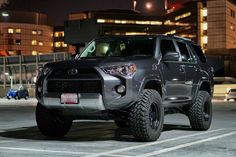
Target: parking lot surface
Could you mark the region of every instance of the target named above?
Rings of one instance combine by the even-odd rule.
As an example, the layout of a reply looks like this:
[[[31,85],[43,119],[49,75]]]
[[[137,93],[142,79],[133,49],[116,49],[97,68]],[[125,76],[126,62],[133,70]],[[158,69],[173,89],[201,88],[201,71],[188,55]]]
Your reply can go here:
[[[192,131],[189,125],[188,118],[180,114],[165,116],[165,123],[163,131],[159,139],[154,142],[137,142],[131,134],[129,129],[121,129],[117,128],[113,121],[93,121],[83,120],[75,121],[71,130],[64,138],[58,139],[51,139],[44,136],[39,132],[36,125],[34,111],[35,113],[36,99],[22,100],[12,100],[0,99],[0,157],[24,157],[28,156],[31,157],[66,156],[71,157],[75,156],[98,157],[131,157],[135,156],[142,157],[154,156],[169,157],[176,157],[189,156],[193,157],[197,156],[214,157],[236,157],[236,102],[226,102],[219,100],[213,102],[213,108],[214,112],[212,125],[209,131]]]

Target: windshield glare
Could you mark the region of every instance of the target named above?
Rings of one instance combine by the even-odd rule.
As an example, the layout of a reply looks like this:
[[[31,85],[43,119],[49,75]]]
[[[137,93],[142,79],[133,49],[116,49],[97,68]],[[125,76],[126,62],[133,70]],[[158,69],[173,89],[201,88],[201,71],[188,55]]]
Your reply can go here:
[[[80,58],[89,57],[116,57],[135,56],[153,56],[154,51],[155,47],[155,38],[151,37],[137,37],[135,38],[127,38],[107,39],[98,39],[93,41],[86,47],[82,53],[81,52]],[[76,59],[79,58],[77,55]]]

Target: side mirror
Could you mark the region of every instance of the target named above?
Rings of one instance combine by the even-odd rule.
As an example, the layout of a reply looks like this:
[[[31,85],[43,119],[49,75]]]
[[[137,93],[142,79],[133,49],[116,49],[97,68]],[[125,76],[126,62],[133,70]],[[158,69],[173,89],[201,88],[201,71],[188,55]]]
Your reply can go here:
[[[180,57],[178,52],[174,51],[167,51],[162,57],[162,61],[179,61],[179,57]]]

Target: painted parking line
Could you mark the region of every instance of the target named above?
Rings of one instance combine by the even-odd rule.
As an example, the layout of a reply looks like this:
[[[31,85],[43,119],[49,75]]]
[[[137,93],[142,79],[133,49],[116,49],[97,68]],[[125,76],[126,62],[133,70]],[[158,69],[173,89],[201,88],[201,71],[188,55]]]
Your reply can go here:
[[[61,151],[53,150],[37,149],[25,148],[9,147],[0,147],[0,150],[8,150],[17,151],[30,152],[45,153],[51,153],[55,154],[55,153],[59,154],[68,155],[91,155],[96,153],[81,152],[69,151]],[[132,156],[122,155],[111,155],[109,156],[116,157],[130,157]]]
[[[101,155],[109,156],[115,153],[118,153],[132,150],[146,147],[159,144],[165,143],[173,141],[177,141],[178,140],[187,138],[192,137],[198,136],[201,135],[208,134],[221,131],[229,129],[227,128],[221,128],[223,129],[218,129],[205,132],[198,133],[184,136],[180,136],[175,138],[172,138],[160,141],[152,142],[140,145],[139,145],[128,147],[123,148],[109,151],[98,153],[91,155],[85,156],[88,157],[94,157],[103,156]]]
[[[176,150],[188,147],[199,144],[215,140],[226,137],[234,135],[236,135],[236,131],[231,132],[229,133],[216,136],[215,136],[201,140],[196,141],[183,144],[168,148],[162,149],[163,150],[154,151],[149,153],[143,154],[136,156],[137,157],[147,157],[161,154],[170,152]]]
[[[4,141],[0,141],[0,145],[2,143],[7,143],[14,142],[16,141],[8,140],[2,140]]]

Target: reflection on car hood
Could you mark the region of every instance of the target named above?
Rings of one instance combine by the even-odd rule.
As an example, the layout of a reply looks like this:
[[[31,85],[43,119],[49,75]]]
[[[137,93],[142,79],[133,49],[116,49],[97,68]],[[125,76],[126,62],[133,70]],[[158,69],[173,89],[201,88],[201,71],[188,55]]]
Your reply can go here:
[[[130,62],[134,61],[135,62],[142,60],[150,59],[150,56],[139,56],[137,57],[105,57],[107,58],[101,57],[87,58],[83,58],[76,60],[70,60],[58,62],[55,62],[47,63],[45,66],[51,67],[53,69],[59,69],[57,68],[65,69],[73,67],[74,68],[92,68],[98,66],[96,67],[107,65],[111,65],[111,63],[121,64],[123,61],[123,63]]]

